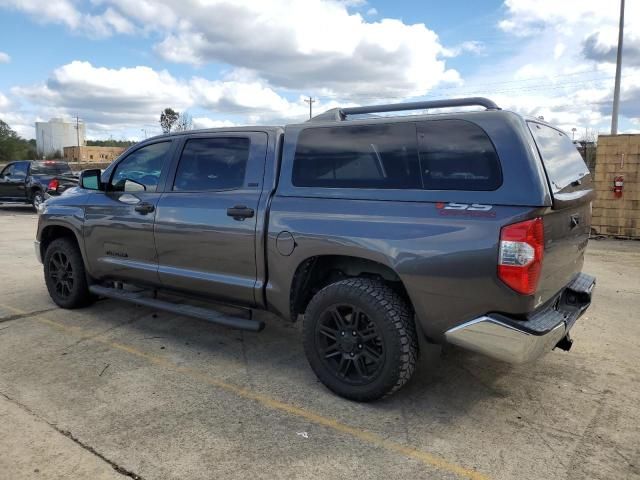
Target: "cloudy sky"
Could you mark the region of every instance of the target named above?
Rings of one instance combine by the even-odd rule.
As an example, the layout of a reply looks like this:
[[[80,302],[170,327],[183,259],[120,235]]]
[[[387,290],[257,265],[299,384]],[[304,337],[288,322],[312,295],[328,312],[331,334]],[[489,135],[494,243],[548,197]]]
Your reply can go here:
[[[191,113],[197,128],[256,123],[281,124],[303,120],[309,115],[305,97],[315,97],[314,112],[341,105],[482,95],[494,99],[503,108],[544,118],[568,130],[609,131],[617,36],[618,0],[412,0],[89,0],[0,0],[0,117],[26,138],[34,137],[34,122],[60,116],[80,116],[87,124],[88,138],[139,138],[159,132],[158,117],[164,106]],[[627,1],[620,131],[640,132],[640,0]]]

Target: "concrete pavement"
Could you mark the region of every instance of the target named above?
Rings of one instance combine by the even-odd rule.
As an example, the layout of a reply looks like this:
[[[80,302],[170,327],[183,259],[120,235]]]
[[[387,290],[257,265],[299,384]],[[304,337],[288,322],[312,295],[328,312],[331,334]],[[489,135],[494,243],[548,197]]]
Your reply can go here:
[[[421,365],[411,383],[394,397],[370,404],[356,404],[334,396],[319,383],[306,363],[301,345],[300,327],[269,317],[265,331],[258,334],[230,330],[207,323],[108,300],[100,301],[86,309],[71,311],[58,310],[49,298],[32,249],[36,218],[28,209],[0,207],[0,452],[0,472],[9,472],[5,478],[110,478],[177,479],[250,478],[456,478],[527,479],[640,478],[640,347],[640,242],[591,241],[584,270],[599,277],[593,306],[573,329],[574,347],[570,353],[554,351],[534,365],[510,366],[459,350],[432,347],[423,353]]]

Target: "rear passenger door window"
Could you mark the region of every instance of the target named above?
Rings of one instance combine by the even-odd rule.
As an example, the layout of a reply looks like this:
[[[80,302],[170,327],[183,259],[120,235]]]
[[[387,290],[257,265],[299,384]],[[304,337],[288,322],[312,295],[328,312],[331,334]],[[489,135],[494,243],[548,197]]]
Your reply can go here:
[[[417,125],[421,175],[424,189],[431,190],[465,190],[478,191],[495,190],[502,184],[501,173],[499,160],[493,144],[486,133],[479,127],[471,122],[460,120],[438,120],[421,122]]]
[[[293,168],[293,185],[299,187],[362,188],[377,189],[418,189],[422,187],[419,172],[419,164],[416,145],[416,127],[414,123],[405,123],[312,128],[303,130],[298,139]]]
[[[172,191],[213,191],[237,189],[243,186],[244,182],[247,163],[249,156],[250,142],[249,138],[239,137],[217,137],[213,138],[199,138],[189,139],[185,145],[178,165]]]

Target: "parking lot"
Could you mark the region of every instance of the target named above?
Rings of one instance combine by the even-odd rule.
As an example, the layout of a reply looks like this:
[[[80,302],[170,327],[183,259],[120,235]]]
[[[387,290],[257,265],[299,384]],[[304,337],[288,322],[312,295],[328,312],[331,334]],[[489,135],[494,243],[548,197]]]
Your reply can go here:
[[[334,396],[320,384],[308,366],[302,350],[299,325],[268,317],[266,330],[257,334],[230,330],[207,323],[104,299],[87,309],[72,311],[59,310],[49,299],[32,247],[37,217],[26,207],[0,207],[0,478],[138,478],[147,479],[279,478],[580,479],[640,479],[640,241],[591,240],[584,270],[599,277],[593,305],[572,331],[575,343],[571,353],[555,351],[534,365],[510,366],[454,348],[424,347],[420,368],[409,385],[393,397],[371,404],[357,404]]]

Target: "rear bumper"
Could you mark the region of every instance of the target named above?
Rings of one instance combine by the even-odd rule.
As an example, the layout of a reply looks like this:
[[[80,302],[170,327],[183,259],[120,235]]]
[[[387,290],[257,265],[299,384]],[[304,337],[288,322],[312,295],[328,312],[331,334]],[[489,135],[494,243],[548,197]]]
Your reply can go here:
[[[568,285],[547,305],[531,314],[527,320],[519,320],[500,314],[488,314],[472,320],[449,330],[445,334],[446,342],[510,363],[524,363],[533,361],[550,351],[567,335],[575,323],[590,305],[592,292],[595,285],[595,277],[581,273]]]

